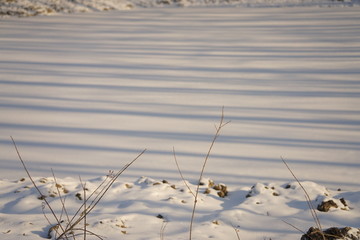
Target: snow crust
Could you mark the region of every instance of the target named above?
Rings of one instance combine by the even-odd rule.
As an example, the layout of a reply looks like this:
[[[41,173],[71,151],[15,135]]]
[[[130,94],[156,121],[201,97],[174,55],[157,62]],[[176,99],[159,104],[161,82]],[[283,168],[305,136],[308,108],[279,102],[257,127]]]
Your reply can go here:
[[[251,7],[288,7],[311,6],[329,7],[338,6],[354,6],[359,5],[360,0],[286,0],[75,0],[3,0],[0,5],[0,16],[25,16],[48,15],[52,15],[57,14],[101,11],[118,10],[127,10],[135,8],[177,7],[211,6]]]

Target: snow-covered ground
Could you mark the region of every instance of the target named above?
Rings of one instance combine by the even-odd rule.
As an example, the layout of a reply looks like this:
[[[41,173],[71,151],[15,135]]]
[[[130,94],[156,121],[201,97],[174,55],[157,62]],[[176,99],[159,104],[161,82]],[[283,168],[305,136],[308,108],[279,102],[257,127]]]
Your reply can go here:
[[[300,239],[301,233],[282,221],[290,223],[304,231],[314,224],[303,193],[281,161],[282,156],[305,185],[315,206],[323,200],[332,199],[339,206],[327,212],[317,212],[323,227],[359,227],[360,213],[359,171],[360,141],[360,7],[241,8],[219,7],[136,9],[132,10],[26,18],[2,18],[0,24],[0,160],[1,164],[0,199],[0,234],[3,239],[45,239],[50,226],[43,216],[39,197],[22,168],[10,138],[14,138],[32,175],[57,212],[61,212],[56,184],[51,177],[53,168],[70,214],[82,203],[78,194],[82,194],[79,174],[91,192],[109,171],[119,169],[147,147],[146,152],[122,175],[87,220],[90,230],[109,239],[170,239],[187,239],[193,199],[179,175],[173,158],[173,146],[184,176],[191,188],[195,187],[203,161],[224,107],[225,121],[232,121],[223,128],[205,170],[205,177],[227,186],[229,193],[225,198],[219,197],[217,191],[211,188],[209,194],[204,194],[207,184],[201,187],[194,227],[193,239],[237,239],[236,228],[242,239]],[[345,199],[347,207],[341,201],[341,197]]]
[[[217,188],[209,187],[208,183],[212,182],[207,179],[200,189],[193,228],[192,239],[237,239],[237,233],[241,239],[300,239],[302,233],[287,224],[306,231],[311,226],[316,226],[304,197],[304,193],[297,182],[291,181],[283,184],[271,183],[258,183],[253,186],[244,188],[232,187],[225,198],[219,197]],[[88,216],[87,220],[88,230],[107,239],[134,239],[138,240],[177,239],[189,239],[189,227],[194,197],[182,181],[171,182],[164,179],[158,180],[146,177],[141,177],[131,182],[117,182]],[[1,212],[0,228],[3,239],[40,239],[60,235],[48,230],[56,223],[47,207],[45,212],[52,224],[48,224],[41,214],[42,201],[40,195],[34,188],[29,180],[22,179],[13,182],[1,181],[1,186],[4,205],[0,208]],[[327,212],[316,211],[323,227],[330,227],[358,226],[360,202],[360,192],[330,190],[313,182],[303,182],[315,207],[322,203],[331,200],[336,204],[338,208],[332,208]],[[84,191],[79,179],[69,178],[55,180],[51,178],[35,178],[36,183],[42,192],[47,198],[59,219],[64,220],[64,229],[68,221],[65,213],[62,214],[61,198],[64,202],[70,219],[82,205],[84,196]],[[87,190],[87,197],[107,178],[102,177],[83,182]],[[360,239],[360,229],[352,228],[349,234],[355,237],[351,239]],[[195,192],[196,186],[191,183],[186,183]],[[89,234],[87,239],[99,239]],[[84,223],[80,223],[78,228],[82,228]],[[221,186],[215,182],[215,186]],[[346,199],[342,203],[340,199]],[[88,205],[93,201],[89,200]]]
[[[0,16],[23,16],[52,15],[62,13],[70,13],[89,12],[100,11],[123,10],[128,10],[137,8],[189,7],[200,6],[210,6],[253,7],[288,7],[311,6],[323,7],[360,6],[360,0],[2,0],[0,4]]]

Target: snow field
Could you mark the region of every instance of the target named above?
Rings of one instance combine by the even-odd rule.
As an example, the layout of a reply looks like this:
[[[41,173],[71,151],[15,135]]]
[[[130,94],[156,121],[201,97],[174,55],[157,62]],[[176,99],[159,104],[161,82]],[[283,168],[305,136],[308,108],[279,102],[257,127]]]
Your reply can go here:
[[[10,139],[12,135],[32,174],[46,193],[55,189],[50,177],[52,167],[60,183],[66,187],[68,210],[75,210],[82,201],[75,196],[81,190],[78,179],[79,174],[91,188],[99,183],[99,177],[120,168],[145,148],[147,152],[125,172],[88,219],[89,227],[95,232],[110,239],[158,239],[165,224],[164,239],[187,239],[192,196],[185,188],[177,172],[172,153],[173,146],[186,181],[194,188],[205,155],[224,106],[225,120],[231,122],[222,131],[205,170],[205,176],[228,187],[229,195],[222,199],[213,188],[209,194],[202,193],[195,219],[194,238],[236,239],[235,226],[242,239],[297,239],[302,234],[286,224],[284,220],[305,231],[314,224],[301,190],[293,182],[291,175],[281,161],[281,156],[285,159],[310,192],[315,206],[323,199],[333,199],[340,207],[318,215],[324,227],[359,227],[359,167],[360,125],[359,56],[359,8],[199,8],[184,9],[154,9],[30,18],[7,18],[1,20],[0,51],[0,110],[1,194],[0,231],[3,237],[12,240],[24,236],[28,239],[46,238],[49,226],[41,211],[42,202],[25,176]],[[49,197],[60,212],[58,196]],[[341,198],[345,198],[349,209],[339,203]],[[46,183],[39,182],[43,178],[48,179]]]

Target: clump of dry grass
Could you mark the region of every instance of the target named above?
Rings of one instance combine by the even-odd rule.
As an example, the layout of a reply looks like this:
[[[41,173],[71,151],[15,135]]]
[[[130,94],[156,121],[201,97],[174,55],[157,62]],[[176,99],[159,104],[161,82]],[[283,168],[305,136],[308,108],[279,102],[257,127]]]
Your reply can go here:
[[[19,151],[14,139],[11,137],[14,146],[18,156],[26,173],[33,185],[40,195],[40,199],[44,201],[43,208],[48,208],[53,219],[52,222],[44,211],[44,215],[51,227],[48,232],[48,237],[58,240],[66,239],[65,240],[71,239],[75,240],[81,237],[86,240],[87,235],[93,235],[102,240],[103,238],[87,229],[87,216],[91,213],[114,183],[122,173],[144,154],[145,150],[140,153],[131,161],[115,173],[108,174],[105,179],[101,182],[97,188],[88,195],[86,185],[81,178],[79,180],[81,184],[83,192],[83,202],[74,213],[70,214],[67,209],[65,200],[58,187],[57,189],[61,204],[61,213],[57,215],[54,209],[33,179]],[[58,186],[57,180],[52,169],[53,178],[56,186]]]

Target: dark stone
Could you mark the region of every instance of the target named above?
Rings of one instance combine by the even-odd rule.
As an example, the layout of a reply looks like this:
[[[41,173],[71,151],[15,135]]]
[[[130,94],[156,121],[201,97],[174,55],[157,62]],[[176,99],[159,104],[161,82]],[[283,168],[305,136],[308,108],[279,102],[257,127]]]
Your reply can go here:
[[[159,213],[156,217],[160,219],[164,219],[164,217],[160,214]]]
[[[78,193],[74,196],[80,200],[83,200],[80,193]]]
[[[225,198],[226,194],[224,192],[220,191],[217,193],[219,197],[224,198]]]
[[[321,204],[319,204],[317,208],[318,210],[323,212],[327,212],[329,211],[331,207],[338,208],[338,206],[333,200],[329,200],[325,202],[324,200]]]
[[[317,228],[311,227],[307,232],[306,234],[302,235],[301,240],[334,240],[341,239],[347,236],[348,231],[352,228],[348,227],[340,228],[334,227],[330,228],[322,232]]]
[[[348,205],[344,198],[341,198],[340,200],[342,204],[346,207],[348,206]]]

